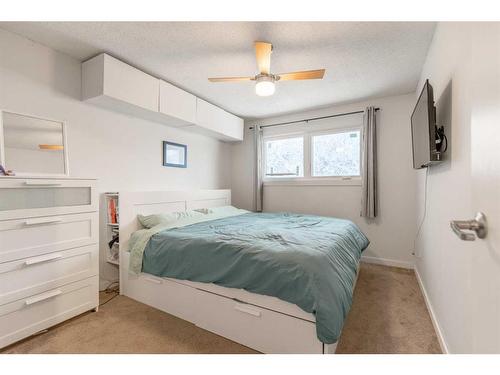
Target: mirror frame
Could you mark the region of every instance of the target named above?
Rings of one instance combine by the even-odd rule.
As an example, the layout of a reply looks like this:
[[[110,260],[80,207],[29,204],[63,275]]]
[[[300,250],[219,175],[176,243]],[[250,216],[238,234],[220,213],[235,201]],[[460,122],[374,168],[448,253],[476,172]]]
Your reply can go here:
[[[49,177],[65,177],[69,176],[69,163],[68,152],[67,135],[66,122],[58,120],[52,119],[30,114],[23,113],[2,109],[0,109],[0,164],[6,168],[5,161],[4,129],[3,124],[3,114],[7,113],[29,117],[37,119],[59,123],[62,125],[63,154],[64,168],[64,173],[34,173],[18,171],[13,171],[16,176],[27,177],[25,176],[42,177],[46,176]]]

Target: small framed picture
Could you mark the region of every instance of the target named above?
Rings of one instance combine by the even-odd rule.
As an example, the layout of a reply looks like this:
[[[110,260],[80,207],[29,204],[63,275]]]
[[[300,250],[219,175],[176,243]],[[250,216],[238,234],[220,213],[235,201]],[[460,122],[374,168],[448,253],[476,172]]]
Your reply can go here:
[[[187,168],[187,145],[179,144],[167,141],[163,141],[163,166],[172,167],[183,168]]]

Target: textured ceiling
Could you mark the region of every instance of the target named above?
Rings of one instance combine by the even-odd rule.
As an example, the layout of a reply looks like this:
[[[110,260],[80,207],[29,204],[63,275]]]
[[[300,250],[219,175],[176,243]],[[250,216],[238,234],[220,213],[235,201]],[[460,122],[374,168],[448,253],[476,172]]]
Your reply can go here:
[[[0,22],[0,27],[27,37],[83,61],[101,52],[106,52],[147,72],[172,83],[233,113],[246,118],[259,118],[335,104],[411,92],[415,90],[421,70],[435,27],[435,23],[403,22],[230,22],[12,22]],[[275,95],[268,97],[255,96],[253,82],[233,83],[209,83],[207,77],[253,75],[257,73],[253,44],[257,40],[273,42],[274,48],[270,70],[275,73],[303,70],[327,68],[324,80],[278,82]]]

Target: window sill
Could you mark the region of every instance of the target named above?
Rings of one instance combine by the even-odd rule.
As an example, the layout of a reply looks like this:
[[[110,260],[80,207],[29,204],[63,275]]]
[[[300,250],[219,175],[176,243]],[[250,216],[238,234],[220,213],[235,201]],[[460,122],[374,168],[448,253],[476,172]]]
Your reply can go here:
[[[343,179],[339,178],[328,178],[308,179],[291,179],[269,180],[264,180],[263,183],[264,186],[361,186],[362,182],[360,178]]]

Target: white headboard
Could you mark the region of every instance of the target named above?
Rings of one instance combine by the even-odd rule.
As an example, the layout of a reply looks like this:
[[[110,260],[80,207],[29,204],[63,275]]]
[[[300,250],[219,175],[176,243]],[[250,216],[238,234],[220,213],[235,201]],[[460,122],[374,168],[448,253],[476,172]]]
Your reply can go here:
[[[119,225],[120,247],[120,293],[124,293],[130,283],[128,281],[134,277],[128,273],[129,265],[129,256],[128,249],[130,236],[135,231],[142,228],[137,219],[138,214],[149,215],[147,214],[163,213],[229,205],[231,204],[231,190],[192,190],[190,191],[160,191],[138,192],[119,192]]]
[[[229,205],[231,204],[231,190],[193,190],[191,191],[162,191],[140,192],[119,192],[119,226],[120,252],[128,250],[129,239],[132,233],[138,229],[142,228],[137,219],[138,214],[148,215],[152,214],[174,212]],[[120,259],[123,259],[122,254],[120,254]]]

